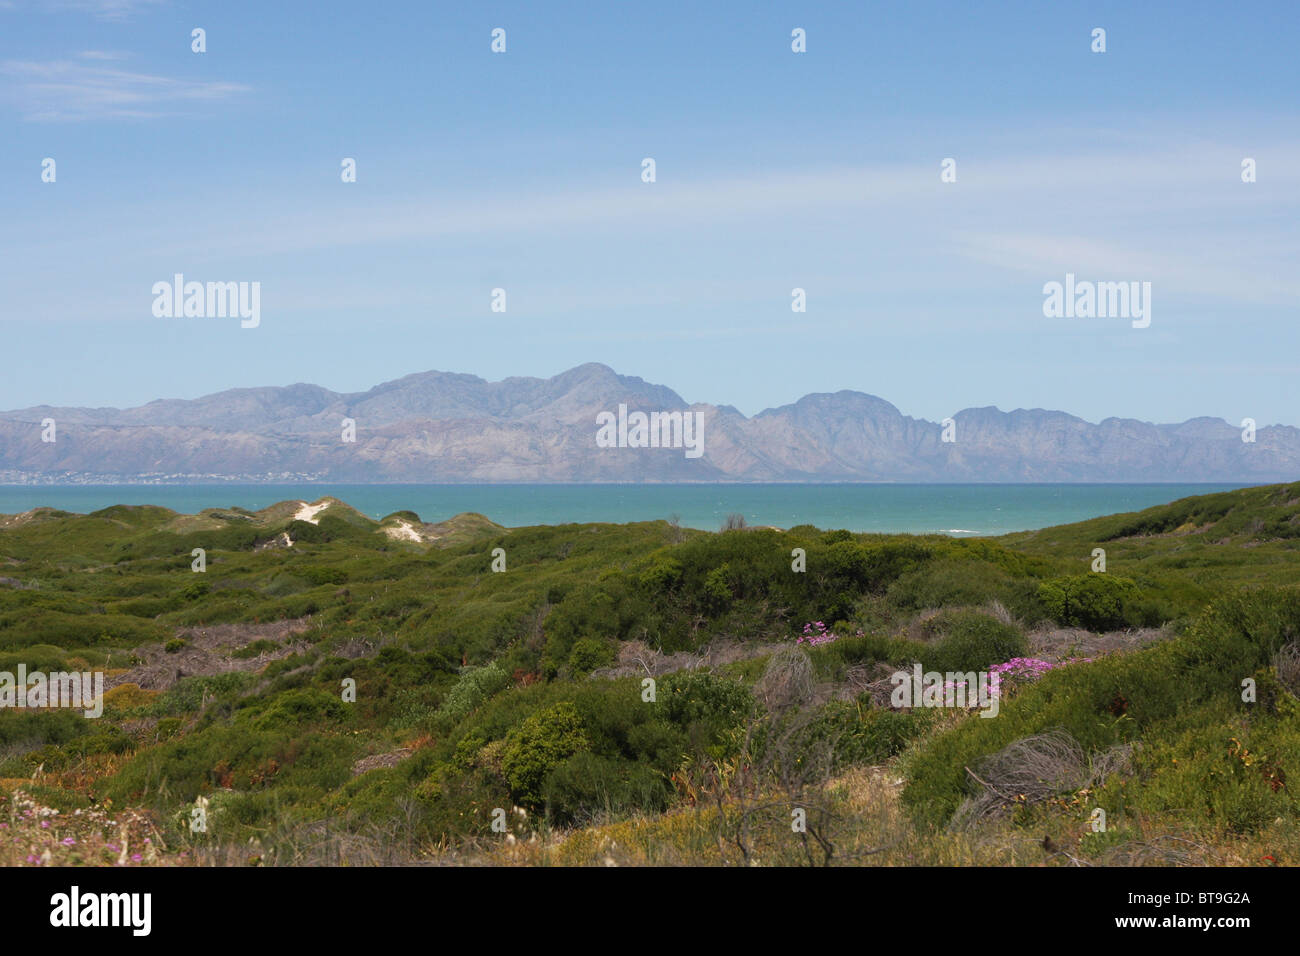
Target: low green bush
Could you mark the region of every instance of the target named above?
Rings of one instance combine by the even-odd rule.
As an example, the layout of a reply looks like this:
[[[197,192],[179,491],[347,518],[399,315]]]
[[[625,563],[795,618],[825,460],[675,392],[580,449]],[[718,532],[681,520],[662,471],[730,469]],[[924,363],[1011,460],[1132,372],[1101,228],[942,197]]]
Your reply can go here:
[[[982,613],[969,611],[945,612],[935,622],[943,636],[922,654],[921,660],[927,670],[942,672],[967,672],[984,670],[993,665],[1028,655],[1028,647],[1022,633],[1014,626]]]
[[[508,735],[502,757],[502,769],[513,794],[520,803],[532,809],[541,809],[544,804],[543,784],[548,774],[569,757],[587,747],[588,743],[579,714],[572,703],[566,701],[533,713],[515,730]]]
[[[660,812],[668,806],[673,791],[664,775],[643,764],[586,753],[577,753],[560,763],[547,775],[543,788],[543,799],[548,816],[557,823],[568,824],[587,822],[604,817],[618,817],[633,811]]]

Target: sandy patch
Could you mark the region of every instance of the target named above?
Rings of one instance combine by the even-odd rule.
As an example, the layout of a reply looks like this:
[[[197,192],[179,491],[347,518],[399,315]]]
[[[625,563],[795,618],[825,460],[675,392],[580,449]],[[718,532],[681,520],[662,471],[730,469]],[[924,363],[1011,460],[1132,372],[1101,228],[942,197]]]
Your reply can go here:
[[[328,508],[331,503],[327,501],[315,504],[309,504],[301,501],[301,505],[294,515],[294,520],[299,520],[314,524],[318,523],[317,515]]]
[[[258,552],[270,549],[280,549],[292,547],[294,542],[287,532],[283,532],[276,537],[255,546],[253,551]]]
[[[395,526],[389,526],[384,528],[385,534],[392,539],[397,540],[406,540],[418,543],[423,543],[424,539],[416,529],[408,522],[401,521]]]

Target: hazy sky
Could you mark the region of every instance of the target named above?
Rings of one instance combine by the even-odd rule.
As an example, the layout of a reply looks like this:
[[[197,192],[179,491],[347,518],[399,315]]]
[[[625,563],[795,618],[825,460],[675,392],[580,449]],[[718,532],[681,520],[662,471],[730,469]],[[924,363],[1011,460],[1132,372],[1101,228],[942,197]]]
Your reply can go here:
[[[688,400],[733,404],[749,415],[817,390],[862,389],[930,420],[969,406],[1061,408],[1093,421],[1112,415],[1171,422],[1199,415],[1300,425],[1300,131],[1297,92],[1300,3],[950,3],[560,2],[182,3],[165,0],[0,0],[0,405],[128,405],[243,386],[308,382],[353,391],[424,369],[543,377],[592,360],[673,388]],[[1137,330],[1124,318],[1046,319],[1042,286],[1070,272],[1083,280],[1151,282],[1151,327]],[[193,280],[261,282],[261,326],[221,318],[155,319],[151,286],[179,272]],[[339,181],[343,158],[357,159],[358,183]],[[489,310],[494,287],[507,290],[507,313]],[[806,289],[807,313],[791,312],[792,288]],[[940,162],[956,159],[957,182],[940,182]],[[642,158],[656,159],[657,182],[641,182]],[[207,53],[190,51],[194,27],[206,29]],[[1244,157],[1256,159],[1258,182],[1241,182]],[[807,53],[791,52],[793,28],[806,30]],[[41,182],[43,158],[56,159],[57,182]],[[1106,53],[1091,52],[1093,28],[1106,29]],[[495,27],[506,29],[506,53],[490,52]]]

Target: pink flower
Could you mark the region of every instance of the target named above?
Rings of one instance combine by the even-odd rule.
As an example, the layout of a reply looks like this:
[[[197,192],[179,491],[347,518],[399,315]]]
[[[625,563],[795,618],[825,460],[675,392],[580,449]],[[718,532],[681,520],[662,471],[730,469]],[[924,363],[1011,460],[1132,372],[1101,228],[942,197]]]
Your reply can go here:
[[[142,856],[139,854],[131,854],[131,858],[133,862],[138,862],[142,861]]]
[[[836,640],[839,636],[827,630],[824,622],[819,621],[803,625],[803,635],[796,639],[796,644],[806,644],[810,646],[816,646]]]
[[[1013,681],[1019,681],[1028,682],[1036,680],[1049,671],[1073,663],[1089,663],[1093,659],[1072,659],[1054,664],[1043,660],[1031,658],[1014,658],[1004,663],[996,665],[990,668],[990,674],[998,676],[1005,676]]]

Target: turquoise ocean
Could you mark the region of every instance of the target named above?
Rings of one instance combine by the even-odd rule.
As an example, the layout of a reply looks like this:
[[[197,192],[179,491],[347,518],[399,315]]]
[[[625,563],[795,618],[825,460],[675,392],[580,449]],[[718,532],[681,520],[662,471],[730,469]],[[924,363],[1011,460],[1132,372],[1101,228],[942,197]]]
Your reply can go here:
[[[425,521],[436,522],[462,512],[479,512],[508,527],[579,522],[626,522],[676,518],[684,526],[715,531],[729,514],[741,513],[749,524],[787,528],[801,524],[855,531],[994,535],[1078,521],[1114,513],[1134,511],[1186,497],[1246,486],[1229,484],[503,484],[482,485],[346,484],[226,484],[212,485],[126,485],[0,486],[0,513],[13,514],[44,506],[84,514],[116,504],[153,504],[187,514],[211,507],[239,507],[256,510],[283,500],[315,500],[330,494],[375,519],[400,510],[414,511]]]

